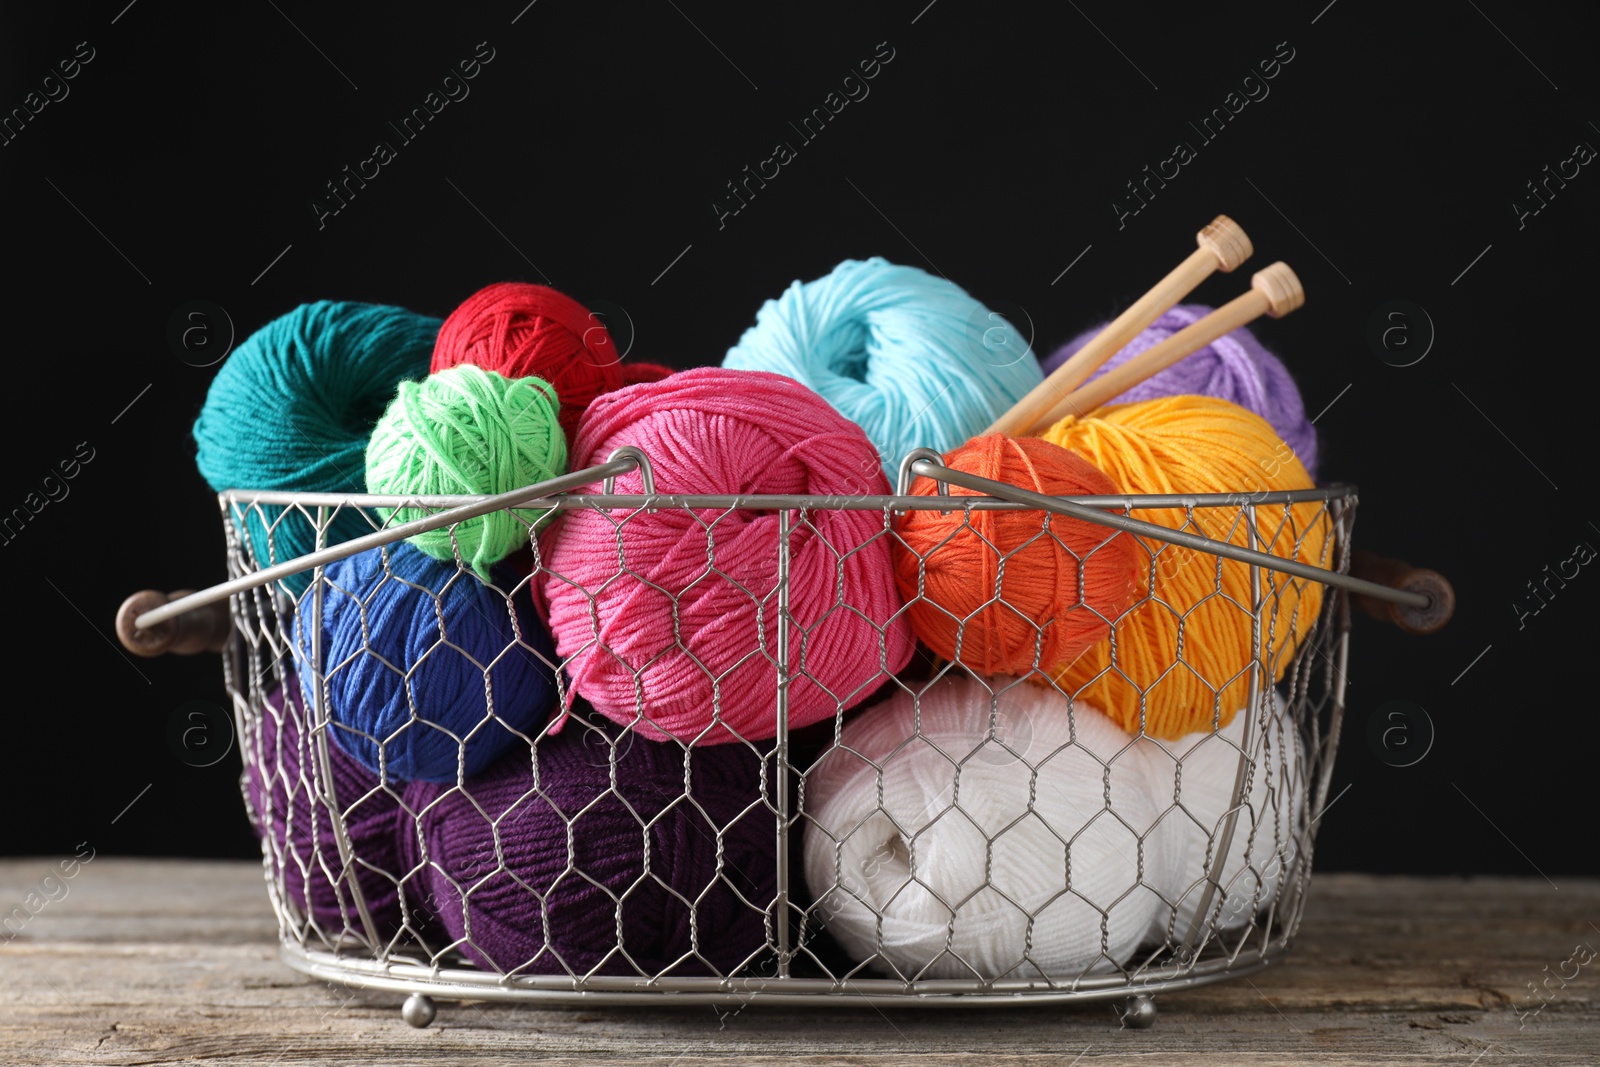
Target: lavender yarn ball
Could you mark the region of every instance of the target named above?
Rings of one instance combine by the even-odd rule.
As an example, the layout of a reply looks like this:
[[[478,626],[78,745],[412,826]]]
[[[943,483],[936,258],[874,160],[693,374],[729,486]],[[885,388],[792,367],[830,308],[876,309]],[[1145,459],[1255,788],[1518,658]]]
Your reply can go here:
[[[324,776],[309,733],[301,729],[308,712],[299,702],[299,687],[292,677],[286,685],[294,700],[286,709],[283,688],[269,694],[245,759],[244,790],[248,813],[269,857],[275,879],[290,904],[332,941],[347,927],[357,934],[366,932],[339,852],[333,812],[324,798]],[[400,856],[401,829],[409,820],[394,794],[380,789],[377,777],[334,745],[329,747],[333,792],[345,822],[351,846],[351,867],[379,937],[387,939],[400,929],[402,918],[397,881],[404,872]]]
[[[1316,430],[1307,420],[1301,396],[1286,366],[1243,326],[1227,334],[1117,396],[1113,403],[1126,403],[1184,394],[1199,394],[1227,400],[1265,418],[1314,478],[1318,456]],[[1184,304],[1173,307],[1102,365],[1089,380],[1097,378],[1209,314],[1213,309],[1204,305]],[[1048,375],[1099,333],[1103,325],[1080,334],[1043,362],[1044,373]]]
[[[404,792],[417,824],[407,826],[402,851],[408,865],[420,863],[414,896],[474,963],[487,970],[546,975],[726,975],[761,955],[767,942],[767,911],[776,896],[775,832],[771,811],[761,803],[761,758],[744,744],[684,747],[675,742],[654,742],[609,725],[603,729],[573,716],[559,734],[539,740],[535,756],[523,745],[459,788],[416,782]],[[615,791],[609,763],[616,752]]]

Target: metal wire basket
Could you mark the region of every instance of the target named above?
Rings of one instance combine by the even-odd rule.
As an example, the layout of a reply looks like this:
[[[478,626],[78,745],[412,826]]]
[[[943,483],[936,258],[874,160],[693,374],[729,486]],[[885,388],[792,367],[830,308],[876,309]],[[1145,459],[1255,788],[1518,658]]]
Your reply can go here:
[[[1299,924],[1309,882],[1317,823],[1328,793],[1344,705],[1351,599],[1425,617],[1442,609],[1440,588],[1350,575],[1354,488],[1198,496],[1045,497],[946,468],[926,449],[906,457],[895,496],[681,496],[656,492],[646,456],[626,448],[598,466],[497,497],[400,498],[365,495],[232,491],[220,494],[231,580],[203,592],[144,600],[125,612],[124,640],[148,640],[186,626],[187,650],[220,645],[245,766],[261,766],[266,718],[290,719],[310,744],[308,766],[252,814],[260,827],[277,820],[311,832],[262,837],[264,867],[287,964],[309,975],[355,987],[409,994],[403,1016],[415,1026],[432,1022],[435,1000],[643,1004],[829,1004],[962,1005],[1126,1001],[1129,1024],[1149,1025],[1154,995],[1257,971],[1284,956]],[[1263,644],[1249,670],[1242,731],[1227,742],[1237,763],[1232,804],[1215,824],[1200,826],[1206,857],[1205,879],[1186,887],[1194,918],[1180,923],[1172,886],[1144,886],[1161,895],[1167,916],[1130,957],[1066,973],[1043,973],[1036,967],[951,979],[844,955],[829,941],[827,893],[811,893],[795,859],[802,835],[816,830],[803,785],[832,749],[849,714],[841,701],[832,724],[800,739],[790,730],[788,692],[806,669],[788,599],[794,536],[820,536],[811,519],[830,509],[876,512],[883,518],[867,540],[894,538],[895,514],[920,508],[964,513],[1007,508],[1037,514],[1047,535],[1052,516],[1065,516],[1136,534],[1152,568],[1162,566],[1162,546],[1176,545],[1214,555],[1220,588],[1223,558],[1248,568],[1254,603],[1239,603],[1259,635],[1286,589],[1323,585],[1322,608],[1306,635],[1271,662]],[[329,715],[319,686],[308,702],[289,684],[296,613],[317,624],[327,563],[513,505],[522,509],[601,509],[617,524],[619,549],[627,517],[658,509],[690,509],[707,529],[706,581],[717,581],[716,526],[735,511],[764,511],[778,516],[772,588],[745,591],[777,619],[775,645],[754,649],[775,669],[772,740],[756,745],[765,768],[745,815],[771,824],[774,894],[743,903],[758,915],[766,938],[737,968],[688,976],[615,966],[629,956],[619,943],[610,968],[545,974],[474,966],[454,941],[430,925],[420,887],[426,854],[410,870],[388,869],[352,845],[346,822],[363,797],[338,795],[329,763]],[[395,887],[405,920],[392,936],[375,924],[366,896],[375,877]],[[353,510],[372,524],[369,536],[323,548],[330,523]],[[1295,559],[1308,509],[1327,536],[1316,566]],[[960,665],[941,663],[882,682],[914,693]],[[277,546],[293,524],[315,537],[316,552],[284,560]],[[305,894],[310,884],[337,897],[339,921],[315,917]],[[227,605],[226,641],[194,637],[197,621]],[[1177,818],[1187,818],[1179,758],[1174,795],[1157,798]],[[908,495],[912,474],[938,480],[941,496]],[[638,470],[644,494],[618,495],[614,478]],[[1152,524],[1139,516],[1175,510],[1185,518],[1177,527]],[[1206,537],[1201,530],[1247,530],[1243,544]],[[625,891],[614,898],[619,939],[632,895]],[[533,582],[547,565],[531,526]],[[384,522],[377,510],[403,507],[417,520]],[[1235,838],[1245,839],[1244,862],[1225,871]],[[284,579],[309,571],[310,587],[294,594]],[[1294,512],[1303,521],[1257,524],[1260,516]],[[1017,774],[1036,774],[1039,759],[1019,756]],[[862,545],[832,545],[835,565]],[[942,496],[952,483],[985,496]],[[695,927],[695,948],[721,931]],[[532,747],[550,743],[542,733],[517,741]],[[599,482],[603,492],[581,496],[573,490]],[[1277,798],[1263,806],[1261,776]],[[551,663],[565,699],[563,663]],[[1110,907],[1103,899],[1087,901],[1102,917]],[[497,837],[491,866],[505,864]],[[463,565],[459,581],[480,581]],[[399,799],[399,783],[379,787]],[[1183,641],[1173,669],[1184,669]]]

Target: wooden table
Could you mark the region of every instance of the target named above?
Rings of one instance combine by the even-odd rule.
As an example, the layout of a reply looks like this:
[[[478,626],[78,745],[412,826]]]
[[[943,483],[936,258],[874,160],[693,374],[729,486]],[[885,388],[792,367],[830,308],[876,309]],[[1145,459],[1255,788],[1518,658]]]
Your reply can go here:
[[[1253,976],[1159,998],[1160,1015],[1152,1030],[1121,1029],[1113,1008],[916,1011],[785,1010],[753,1003],[736,1014],[707,1008],[556,1011],[443,1003],[434,1026],[418,1031],[400,1021],[397,995],[359,994],[302,978],[276,959],[276,934],[258,864],[234,862],[146,861],[99,857],[84,867],[12,936],[0,926],[0,1064],[228,1063],[232,1065],[359,1064],[689,1064],[713,1060],[741,1064],[1146,1064],[1408,1063],[1449,1065],[1600,1064],[1600,959],[1578,968],[1575,945],[1600,945],[1600,880],[1441,879],[1318,874],[1296,949],[1287,962]],[[51,859],[0,860],[0,917],[22,904],[56,866]],[[1518,1013],[1539,1005],[1528,986],[1548,979],[1547,1005],[1536,1015]]]

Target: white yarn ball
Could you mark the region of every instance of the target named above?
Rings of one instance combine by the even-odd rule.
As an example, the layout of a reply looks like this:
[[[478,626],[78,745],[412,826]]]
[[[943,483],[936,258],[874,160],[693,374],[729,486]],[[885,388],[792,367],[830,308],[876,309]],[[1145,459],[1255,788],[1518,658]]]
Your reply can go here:
[[[1137,746],[1156,791],[1151,795],[1162,818],[1156,834],[1167,839],[1181,861],[1162,890],[1175,907],[1162,904],[1151,932],[1158,941],[1170,935],[1174,944],[1182,944],[1206,894],[1208,868],[1234,805],[1233,799],[1248,711],[1241,711],[1219,732],[1198,732],[1170,742],[1141,737]],[[1272,713],[1259,715],[1252,724],[1250,747],[1251,773],[1218,880],[1220,887],[1207,906],[1207,917],[1217,931],[1243,928],[1274,901],[1286,871],[1297,858],[1299,831],[1303,828],[1307,770],[1299,734],[1282,701],[1271,696]]]
[[[805,876],[817,904],[813,911],[854,959],[903,978],[1066,978],[1125,965],[1149,930],[1161,901],[1151,887],[1172,884],[1177,860],[1168,840],[1154,835],[1142,851],[1139,837],[1123,820],[1149,827],[1157,818],[1150,783],[1130,737],[1097,710],[1013,678],[972,679],[962,674],[931,683],[919,697],[902,691],[845,726],[840,741],[805,778]]]

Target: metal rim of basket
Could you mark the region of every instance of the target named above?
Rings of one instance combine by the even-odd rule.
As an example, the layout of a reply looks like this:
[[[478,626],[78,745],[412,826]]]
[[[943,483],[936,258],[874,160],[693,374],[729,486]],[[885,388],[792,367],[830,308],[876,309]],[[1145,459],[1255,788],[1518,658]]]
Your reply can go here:
[[[828,1004],[850,1006],[997,1007],[1026,1002],[1032,1004],[1092,1003],[1122,1000],[1135,993],[1154,996],[1254,974],[1276,963],[1289,952],[1287,938],[1245,958],[1220,957],[1198,962],[1179,973],[1170,969],[1133,977],[1102,975],[1061,982],[953,979],[905,982],[890,979],[756,978],[637,978],[615,977],[506,976],[478,970],[355,958],[286,942],[280,945],[280,958],[302,974],[359,989],[407,994],[422,994],[446,1000],[512,1002],[580,1003],[601,1006],[637,1006],[646,998],[651,1006],[738,1006],[757,1000],[777,1006],[805,1006],[824,998]]]

